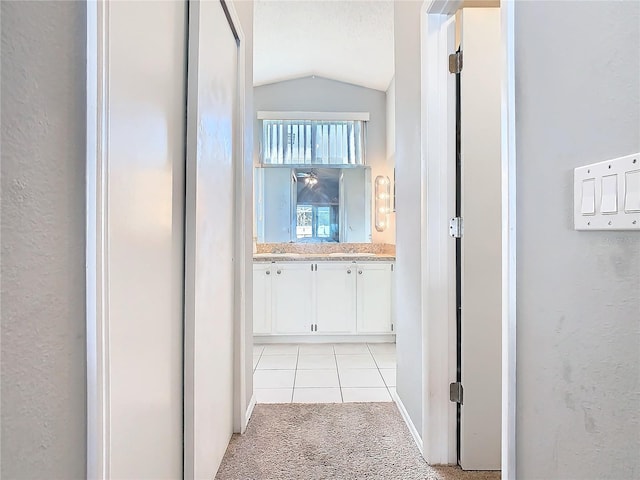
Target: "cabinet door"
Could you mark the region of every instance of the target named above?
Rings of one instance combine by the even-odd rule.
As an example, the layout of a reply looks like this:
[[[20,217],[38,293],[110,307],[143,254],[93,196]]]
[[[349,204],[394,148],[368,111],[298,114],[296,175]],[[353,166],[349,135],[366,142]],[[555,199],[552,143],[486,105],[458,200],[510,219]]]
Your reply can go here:
[[[298,262],[292,263],[274,264],[275,276],[272,271],[273,283],[273,309],[275,329],[275,333],[286,334],[292,334],[311,333],[311,326],[315,321],[314,288],[313,284],[314,276],[311,263]]]
[[[272,283],[271,278],[275,269],[270,262],[263,264],[254,264],[253,269],[253,330],[254,334],[270,334],[272,329],[271,323],[272,315],[271,309],[272,305],[271,297],[272,295]]]
[[[391,333],[391,263],[377,262],[379,263],[357,264],[357,327],[358,333]]]
[[[356,265],[352,264],[321,262],[317,264],[316,279],[316,291],[317,333],[354,333],[356,328]]]

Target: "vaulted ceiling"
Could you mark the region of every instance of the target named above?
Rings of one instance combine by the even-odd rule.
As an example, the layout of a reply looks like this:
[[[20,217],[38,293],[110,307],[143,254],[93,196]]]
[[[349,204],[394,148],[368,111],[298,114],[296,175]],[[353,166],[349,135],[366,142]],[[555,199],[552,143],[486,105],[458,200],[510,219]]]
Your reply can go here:
[[[380,90],[386,91],[394,75],[393,1],[332,0],[259,0],[255,2],[254,25],[254,86],[262,85],[279,81],[315,75]]]

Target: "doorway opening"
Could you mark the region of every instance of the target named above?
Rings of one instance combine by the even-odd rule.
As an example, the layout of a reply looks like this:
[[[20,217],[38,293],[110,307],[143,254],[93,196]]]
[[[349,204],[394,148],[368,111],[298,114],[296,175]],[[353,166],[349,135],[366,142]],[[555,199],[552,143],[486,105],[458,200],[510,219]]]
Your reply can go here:
[[[257,403],[308,403],[393,402],[396,382],[396,360],[394,304],[395,250],[395,215],[391,201],[395,147],[393,139],[394,2],[344,2],[255,2],[254,19],[254,233],[253,271],[254,393]]]
[[[424,105],[428,126],[423,135],[429,181],[427,207],[431,239],[427,260],[432,266],[428,274],[428,293],[435,286],[448,285],[449,299],[427,294],[428,311],[425,323],[425,344],[432,353],[426,361],[442,358],[441,343],[449,339],[449,368],[435,369],[425,379],[425,391],[437,391],[437,386],[448,373],[451,384],[447,395],[435,395],[425,400],[424,411],[427,462],[457,462],[464,469],[501,469],[507,479],[514,471],[514,403],[515,379],[512,373],[515,332],[514,293],[515,258],[512,248],[514,239],[513,130],[513,67],[512,6],[505,2],[430,2],[426,7],[426,14],[423,61],[426,66]],[[449,438],[448,448],[437,447],[438,438]],[[445,215],[451,220],[445,230],[443,222]]]

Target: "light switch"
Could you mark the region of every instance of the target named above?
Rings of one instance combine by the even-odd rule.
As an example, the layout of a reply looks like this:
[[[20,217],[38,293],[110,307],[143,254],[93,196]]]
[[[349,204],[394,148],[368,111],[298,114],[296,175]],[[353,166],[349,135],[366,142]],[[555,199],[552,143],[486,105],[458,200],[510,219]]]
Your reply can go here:
[[[640,212],[640,169],[639,170],[626,172],[625,179],[625,203],[624,208],[626,213]]]
[[[574,169],[573,188],[573,214],[574,226],[576,230],[588,231],[609,230],[622,231],[631,230],[640,232],[640,151],[638,153],[581,166]]]
[[[603,214],[614,214],[618,212],[617,197],[617,180],[618,174],[604,176],[602,177],[601,204],[600,212]]]
[[[595,215],[595,178],[583,180],[582,185],[581,210],[582,215]]]

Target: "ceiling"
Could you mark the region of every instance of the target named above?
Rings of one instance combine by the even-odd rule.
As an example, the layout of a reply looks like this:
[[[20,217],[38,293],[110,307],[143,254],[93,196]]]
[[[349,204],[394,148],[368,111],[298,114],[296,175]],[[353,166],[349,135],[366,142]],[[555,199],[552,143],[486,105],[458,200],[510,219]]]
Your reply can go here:
[[[262,85],[279,81],[315,75],[379,90],[386,91],[394,75],[393,1],[341,0],[256,0],[254,15],[254,86]]]

